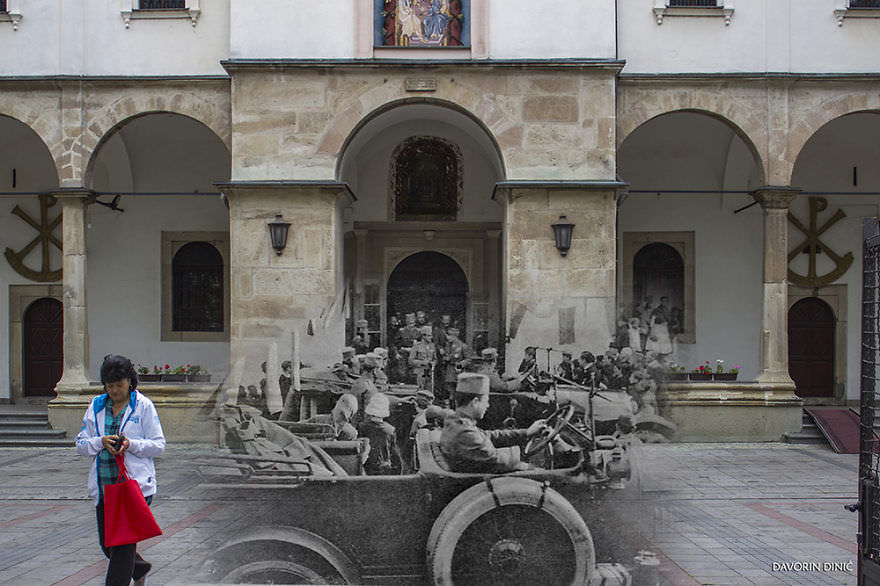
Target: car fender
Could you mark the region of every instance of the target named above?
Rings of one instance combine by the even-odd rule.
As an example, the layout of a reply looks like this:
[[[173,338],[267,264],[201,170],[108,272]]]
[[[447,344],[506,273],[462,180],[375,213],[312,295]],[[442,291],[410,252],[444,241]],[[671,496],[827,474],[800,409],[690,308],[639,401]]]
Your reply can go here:
[[[221,556],[224,550],[252,542],[269,541],[284,543],[304,548],[321,556],[350,584],[357,584],[361,582],[360,569],[340,548],[325,538],[302,528],[283,526],[271,526],[251,530],[239,535],[227,542],[216,552],[215,556]]]

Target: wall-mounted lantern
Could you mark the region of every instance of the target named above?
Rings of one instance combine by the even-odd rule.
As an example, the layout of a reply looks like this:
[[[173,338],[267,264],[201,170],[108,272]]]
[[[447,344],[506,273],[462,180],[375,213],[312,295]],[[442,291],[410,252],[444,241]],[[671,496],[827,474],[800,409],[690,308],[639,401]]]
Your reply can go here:
[[[573,229],[575,224],[568,222],[566,215],[560,215],[559,220],[550,225],[553,230],[555,241],[555,245],[562,256],[566,256],[571,244]]]
[[[286,246],[290,223],[283,221],[281,214],[276,214],[274,221],[268,223],[269,234],[272,247],[275,251],[279,257]]]

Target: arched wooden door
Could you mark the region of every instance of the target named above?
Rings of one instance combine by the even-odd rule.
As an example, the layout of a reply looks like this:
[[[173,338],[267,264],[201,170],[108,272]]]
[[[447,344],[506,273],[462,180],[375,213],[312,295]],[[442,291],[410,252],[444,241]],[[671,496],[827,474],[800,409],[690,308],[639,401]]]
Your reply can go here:
[[[444,314],[450,314],[453,324],[459,327],[462,337],[467,340],[467,306],[468,284],[466,275],[458,264],[450,257],[440,253],[431,251],[424,251],[412,255],[403,260],[392,272],[389,278],[387,288],[387,307],[389,316],[396,315],[403,318],[405,314],[424,310],[431,323]]]
[[[23,333],[24,397],[55,397],[54,387],[61,377],[63,369],[63,304],[54,298],[42,298],[32,303],[25,312],[23,323]]]
[[[828,304],[817,298],[809,297],[799,301],[790,309],[788,321],[789,349],[789,369],[796,386],[796,394],[801,397],[832,397],[834,392],[835,324],[835,318]]]

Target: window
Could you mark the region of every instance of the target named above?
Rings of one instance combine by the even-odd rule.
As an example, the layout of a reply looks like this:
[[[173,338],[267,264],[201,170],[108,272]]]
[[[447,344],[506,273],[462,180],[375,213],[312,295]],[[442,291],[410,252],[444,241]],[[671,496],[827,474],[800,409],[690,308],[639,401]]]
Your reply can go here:
[[[162,341],[224,341],[228,339],[229,323],[229,255],[228,232],[162,232]]]
[[[189,19],[194,28],[197,24],[201,13],[200,8],[200,0],[121,0],[122,4],[121,15],[125,28],[130,28],[131,20],[178,19]]]
[[[470,0],[374,0],[374,46],[426,48],[451,47],[470,47]]]
[[[657,24],[662,25],[664,18],[668,16],[703,17],[723,17],[725,25],[729,25],[734,11],[733,0],[654,0],[654,13]]]
[[[22,0],[0,0],[0,22],[11,22],[14,31],[17,31],[22,17],[21,8],[21,4]]]
[[[406,140],[398,146],[392,157],[393,170],[394,216],[397,220],[432,221],[455,221],[459,207],[462,186],[461,169],[461,155],[456,145],[436,137],[413,137]]]
[[[880,18],[880,0],[835,0],[835,4],[834,15],[837,21],[838,26],[842,26],[845,18]]]
[[[185,0],[140,0],[138,8],[140,10],[159,10],[176,9],[174,10],[186,9]]]

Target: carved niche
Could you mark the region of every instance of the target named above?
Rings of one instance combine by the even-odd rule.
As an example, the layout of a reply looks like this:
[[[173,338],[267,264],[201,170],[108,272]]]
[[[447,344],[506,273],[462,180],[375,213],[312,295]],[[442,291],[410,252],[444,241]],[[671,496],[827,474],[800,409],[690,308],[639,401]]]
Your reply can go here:
[[[436,137],[411,137],[401,143],[395,150],[392,156],[392,182],[394,215],[396,220],[425,221],[455,221],[461,201],[462,181],[462,157],[457,145]]]

